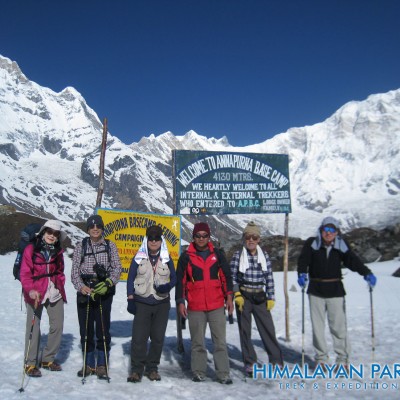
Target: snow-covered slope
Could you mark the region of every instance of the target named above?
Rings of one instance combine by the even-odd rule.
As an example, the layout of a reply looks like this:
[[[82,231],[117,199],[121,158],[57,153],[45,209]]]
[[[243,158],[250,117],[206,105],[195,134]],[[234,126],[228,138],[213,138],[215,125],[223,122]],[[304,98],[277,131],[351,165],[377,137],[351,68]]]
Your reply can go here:
[[[112,344],[109,361],[110,384],[91,375],[83,386],[76,373],[82,366],[82,351],[80,345],[78,320],[75,303],[76,293],[69,278],[71,271],[71,259],[66,256],[66,290],[68,303],[65,307],[64,327],[61,347],[57,357],[63,368],[63,372],[53,372],[42,370],[42,378],[25,378],[23,384],[24,392],[20,393],[24,355],[24,343],[26,319],[25,305],[21,311],[21,284],[12,278],[12,267],[16,253],[0,256],[0,278],[2,282],[2,293],[8,304],[0,308],[1,327],[0,343],[2,350],[0,354],[0,398],[9,400],[53,398],[56,392],[57,397],[70,400],[137,399],[188,400],[261,400],[270,399],[301,400],[342,399],[351,400],[398,399],[400,388],[398,377],[390,377],[389,373],[398,372],[399,358],[398,333],[400,329],[398,314],[400,286],[400,279],[390,275],[399,267],[399,260],[369,264],[379,280],[373,294],[374,342],[371,337],[371,322],[370,299],[366,282],[357,274],[348,270],[344,277],[344,284],[347,290],[346,305],[349,337],[351,342],[351,364],[357,368],[364,367],[363,379],[348,379],[342,376],[323,379],[320,374],[316,379],[287,378],[244,380],[237,320],[233,325],[227,324],[227,341],[233,385],[221,385],[215,381],[212,340],[208,329],[206,335],[208,369],[206,382],[200,383],[191,382],[190,363],[190,338],[189,329],[183,330],[184,355],[177,351],[175,302],[171,301],[171,310],[159,370],[162,380],[158,382],[152,382],[145,378],[138,384],[127,383],[126,379],[130,371],[130,356],[132,317],[126,310],[126,283],[118,283],[112,307],[111,320]],[[297,286],[297,272],[289,272],[287,280],[290,311],[288,332],[286,328],[284,292],[284,273],[274,273],[276,293],[276,304],[272,312],[277,338],[282,349],[284,361],[290,371],[301,366],[303,344],[306,364],[313,362],[312,332],[307,298],[305,302],[305,339],[302,343],[302,309],[301,292]],[[254,326],[253,341],[260,365],[268,363],[268,358],[259,335]],[[41,325],[43,346],[47,338],[48,328],[48,316],[44,310]],[[382,367],[371,379],[371,362]],[[331,352],[331,363],[335,360],[329,333],[327,338]],[[372,342],[375,349],[372,353]],[[286,340],[289,333],[290,341]]]
[[[400,90],[394,90],[387,93],[372,95],[364,101],[347,103],[325,121],[313,126],[291,129],[263,142],[239,148],[231,146],[226,138],[207,138],[192,131],[183,136],[175,136],[170,131],[158,136],[143,137],[138,143],[125,144],[108,132],[105,173],[106,181],[102,205],[106,207],[172,214],[171,150],[176,149],[270,153],[285,153],[289,154],[292,203],[293,212],[290,216],[289,233],[294,236],[305,237],[313,233],[323,216],[331,214],[340,219],[345,230],[362,226],[380,228],[400,220],[399,208],[400,176]],[[51,216],[67,221],[84,219],[94,209],[97,193],[102,124],[97,115],[74,88],[69,87],[58,93],[29,81],[14,61],[0,55],[0,203],[11,204],[34,215]],[[283,234],[284,215],[236,215],[214,217],[211,224],[221,226],[220,231],[226,231],[225,238],[239,233],[243,224],[254,218],[261,222],[266,233]],[[193,221],[184,220],[185,229],[190,229]]]

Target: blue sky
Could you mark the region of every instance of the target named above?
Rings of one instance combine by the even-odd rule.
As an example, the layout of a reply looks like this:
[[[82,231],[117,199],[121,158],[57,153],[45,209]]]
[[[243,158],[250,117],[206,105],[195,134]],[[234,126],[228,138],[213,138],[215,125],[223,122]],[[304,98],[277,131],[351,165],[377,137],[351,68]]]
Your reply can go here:
[[[241,146],[261,142],[292,127],[310,125],[323,121],[348,101],[365,99],[368,95],[400,88],[400,1],[392,0],[120,0],[0,0],[0,54],[16,61],[29,79],[58,92],[68,86],[76,88],[102,119],[107,116],[110,132],[127,144],[139,141],[141,137],[171,131],[176,135],[182,135],[192,129],[203,136],[220,138],[225,135],[233,146]]]

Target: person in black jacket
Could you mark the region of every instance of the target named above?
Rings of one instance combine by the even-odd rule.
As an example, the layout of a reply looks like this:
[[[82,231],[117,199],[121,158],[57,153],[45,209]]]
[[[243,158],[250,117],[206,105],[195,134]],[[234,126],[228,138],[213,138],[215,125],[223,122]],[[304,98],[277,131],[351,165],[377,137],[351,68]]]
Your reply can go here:
[[[298,283],[304,291],[309,278],[309,284],[307,292],[309,297],[310,311],[313,333],[313,345],[315,349],[315,362],[325,369],[325,364],[329,363],[329,355],[325,335],[325,319],[328,318],[328,324],[333,341],[333,345],[336,356],[336,366],[342,365],[346,368],[349,361],[350,348],[347,333],[347,328],[345,310],[345,291],[342,279],[342,268],[346,267],[362,275],[372,289],[376,283],[376,278],[368,267],[366,267],[341,236],[338,221],[332,217],[325,217],[322,222],[315,237],[311,237],[306,240],[298,260]]]

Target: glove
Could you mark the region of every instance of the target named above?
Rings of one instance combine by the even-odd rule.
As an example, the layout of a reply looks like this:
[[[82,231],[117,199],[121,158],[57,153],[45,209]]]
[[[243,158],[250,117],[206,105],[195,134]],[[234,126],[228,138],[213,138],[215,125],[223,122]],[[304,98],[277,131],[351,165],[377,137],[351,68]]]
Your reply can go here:
[[[306,273],[300,273],[298,277],[298,282],[299,286],[303,289],[305,288],[308,282],[308,274]]]
[[[266,305],[266,307],[268,311],[272,310],[273,306],[274,308],[275,302],[274,300],[267,300]]]
[[[167,284],[162,284],[158,286],[155,286],[155,290],[159,293],[162,294],[169,293],[170,289],[171,291],[171,287],[170,283],[165,283]]]
[[[128,299],[127,311],[131,314],[134,315],[136,314],[136,307],[135,300],[133,299]]]
[[[372,288],[376,285],[377,279],[375,275],[371,273],[372,274],[369,274],[365,276],[364,277],[364,278],[368,283],[371,288]]]
[[[96,284],[92,292],[93,298],[96,294],[102,296],[106,294],[109,287],[111,287],[113,284],[112,280],[109,278],[108,278],[104,281],[102,281]]]
[[[245,300],[244,299],[241,293],[239,291],[234,293],[234,299],[236,307],[239,311],[240,312],[244,311],[243,310]]]

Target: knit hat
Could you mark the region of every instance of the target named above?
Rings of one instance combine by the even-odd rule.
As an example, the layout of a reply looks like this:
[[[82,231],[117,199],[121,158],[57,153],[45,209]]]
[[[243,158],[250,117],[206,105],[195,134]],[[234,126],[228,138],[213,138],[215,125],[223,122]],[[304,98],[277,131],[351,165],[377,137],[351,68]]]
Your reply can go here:
[[[243,236],[248,235],[256,235],[261,236],[261,231],[259,226],[257,225],[252,221],[250,221],[245,228],[243,232]]]
[[[340,225],[339,221],[333,217],[325,217],[322,221],[320,227],[322,227],[328,225],[332,225],[336,228],[339,229]]]
[[[208,224],[203,222],[199,222],[201,223],[195,223],[192,235],[194,237],[198,232],[203,231],[209,234],[210,236],[210,228]]]
[[[104,223],[101,216],[99,215],[91,215],[87,220],[86,224],[87,228],[87,232],[91,226],[94,225],[102,229],[104,229]]]
[[[152,236],[153,237],[161,237],[163,234],[162,228],[161,227],[156,225],[151,225],[153,226],[148,227],[146,231],[146,236],[148,237]]]
[[[44,232],[46,228],[52,229],[52,230],[61,232],[60,233],[60,242],[66,239],[67,235],[65,231],[64,233],[61,229],[62,229],[61,222],[57,220],[49,220],[45,222],[45,223],[40,229],[37,235],[37,236],[41,236],[42,232]]]

